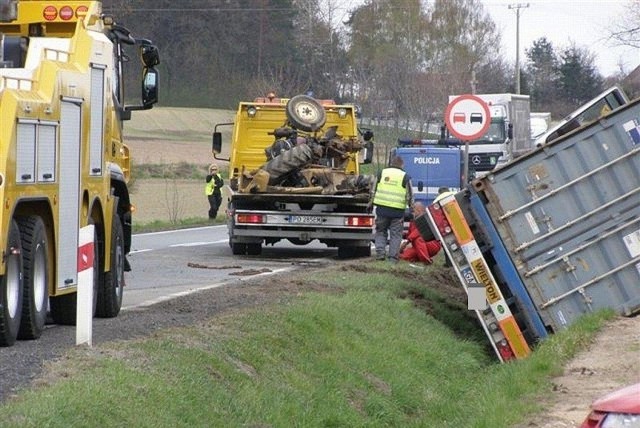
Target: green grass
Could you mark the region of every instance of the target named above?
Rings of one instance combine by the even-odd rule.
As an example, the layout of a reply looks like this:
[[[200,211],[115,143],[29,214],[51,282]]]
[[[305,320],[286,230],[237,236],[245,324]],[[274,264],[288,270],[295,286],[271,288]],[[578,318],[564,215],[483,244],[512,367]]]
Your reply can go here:
[[[527,416],[538,410],[535,403],[551,389],[550,377],[559,374],[564,363],[587,344],[611,313],[589,316],[539,345],[533,355],[521,361],[501,365],[487,350],[486,341],[476,335],[465,308],[428,288],[432,265],[416,276],[411,267],[370,261],[347,268],[327,269],[313,276],[318,292],[306,292],[277,305],[241,311],[201,322],[198,326],[163,331],[146,340],[106,344],[93,350],[74,349],[55,366],[61,376],[46,386],[24,391],[0,410],[0,427],[292,427],[509,427],[527,420]],[[434,301],[427,312],[420,303],[422,297]],[[309,272],[295,276],[294,281],[309,281]],[[414,278],[424,278],[418,285]]]
[[[200,164],[194,164],[186,162],[181,162],[173,164],[140,164],[134,166],[134,179],[147,179],[152,178],[175,179],[185,179],[204,180],[207,174],[207,170]],[[221,167],[220,172],[223,176],[227,176],[226,167]]]
[[[173,222],[166,220],[155,220],[144,223],[140,223],[134,222],[132,226],[132,233],[143,233],[190,228],[197,227],[201,227],[222,224],[226,221],[223,216],[219,216],[213,221],[206,217],[181,218]]]

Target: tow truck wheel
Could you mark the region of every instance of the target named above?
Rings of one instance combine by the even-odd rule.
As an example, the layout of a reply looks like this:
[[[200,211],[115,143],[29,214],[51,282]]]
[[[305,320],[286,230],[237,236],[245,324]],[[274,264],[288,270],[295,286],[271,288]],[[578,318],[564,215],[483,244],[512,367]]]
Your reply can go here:
[[[44,223],[38,215],[19,218],[18,222],[21,238],[23,266],[23,292],[22,315],[18,338],[23,339],[36,339],[40,337],[45,326],[47,309],[49,281],[48,256],[48,242]]]
[[[64,325],[76,325],[77,307],[77,292],[62,295],[49,298],[50,316],[55,324]],[[93,311],[95,317],[97,304],[100,276],[100,256],[101,258],[100,241],[95,219],[89,218],[88,222],[95,225],[94,234],[93,279],[93,299],[92,303]]]
[[[125,254],[124,247],[124,236],[122,224],[118,216],[115,212],[112,220],[110,258],[111,259],[109,272],[105,272],[98,286],[98,295],[96,309],[96,316],[106,318],[112,318],[118,315],[121,308],[123,295],[124,279]]]
[[[0,346],[10,346],[14,344],[16,340],[19,328],[22,308],[22,299],[23,295],[22,286],[22,266],[21,243],[19,227],[13,219],[10,224],[10,228],[8,236],[6,252],[6,264],[5,275],[0,278]]]
[[[312,97],[305,95],[297,95],[290,99],[286,106],[286,111],[287,117],[292,126],[299,130],[307,132],[314,132],[321,128],[326,123],[326,112],[320,103]]]

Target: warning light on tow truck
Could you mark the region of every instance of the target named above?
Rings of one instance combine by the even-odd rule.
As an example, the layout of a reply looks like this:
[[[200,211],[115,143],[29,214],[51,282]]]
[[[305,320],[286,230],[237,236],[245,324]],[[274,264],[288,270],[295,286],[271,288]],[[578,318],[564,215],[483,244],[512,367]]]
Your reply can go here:
[[[74,9],[72,6],[66,5],[63,6],[58,9],[55,5],[49,5],[43,8],[43,18],[47,21],[53,21],[59,18],[60,20],[67,21],[71,21],[74,17],[77,19],[83,18],[88,13],[88,7],[84,5],[79,6]]]

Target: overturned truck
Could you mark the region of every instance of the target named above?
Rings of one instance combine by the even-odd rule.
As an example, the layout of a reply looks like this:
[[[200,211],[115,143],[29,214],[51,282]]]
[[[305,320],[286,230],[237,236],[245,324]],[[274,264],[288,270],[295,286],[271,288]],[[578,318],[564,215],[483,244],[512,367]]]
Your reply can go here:
[[[251,102],[240,102],[234,123],[216,124],[213,135],[213,152],[216,159],[229,162],[228,176],[229,190],[227,217],[230,247],[234,255],[260,255],[263,245],[274,244],[285,239],[296,245],[305,245],[315,240],[338,249],[338,257],[344,258],[369,256],[374,223],[370,202],[374,176],[360,175],[359,164],[371,162],[373,146],[373,133],[358,129],[353,105],[339,105],[331,100],[318,100],[306,95],[298,95],[290,99],[271,97],[257,98]],[[223,150],[222,133],[218,130],[224,126],[233,126],[227,158],[220,156]]]
[[[425,215],[416,219],[425,239],[439,239],[462,286],[468,294],[479,291],[482,304],[473,308],[498,358],[503,361],[528,357],[538,342],[553,333],[564,330],[585,314],[608,308],[620,315],[633,316],[640,312],[640,98],[606,111],[597,108],[598,115],[592,120],[573,124],[571,129],[545,142],[542,146],[472,182],[460,192],[443,198],[429,207]]]

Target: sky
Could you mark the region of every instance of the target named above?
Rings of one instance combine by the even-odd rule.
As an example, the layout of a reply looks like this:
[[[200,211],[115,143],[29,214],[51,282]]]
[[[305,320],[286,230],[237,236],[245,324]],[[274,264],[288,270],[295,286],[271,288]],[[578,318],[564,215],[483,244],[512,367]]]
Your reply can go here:
[[[557,53],[574,43],[577,47],[586,48],[595,55],[595,65],[604,77],[617,73],[620,69],[619,63],[623,65],[623,69],[627,74],[640,65],[640,49],[623,46],[616,46],[606,38],[624,12],[624,5],[630,0],[480,0],[486,11],[494,21],[502,36],[502,52],[511,64],[516,64],[516,36],[517,20],[516,9],[509,9],[509,5],[528,4],[527,8],[521,8],[519,21],[520,33],[519,41],[520,65],[523,66],[525,59],[525,49],[532,47],[535,40],[545,36],[550,41]],[[346,19],[347,11],[363,3],[364,0],[329,0],[338,11],[338,15]]]
[[[486,10],[494,21],[502,35],[502,51],[510,62],[515,64],[516,50],[517,18],[516,9],[509,9],[509,5],[530,5],[520,9],[519,25],[520,33],[519,41],[520,61],[521,67],[526,60],[525,49],[532,47],[535,40],[545,36],[557,52],[568,46],[573,42],[577,47],[586,48],[595,55],[595,65],[605,78],[621,70],[619,64],[623,64],[624,72],[629,73],[640,64],[640,49],[626,46],[616,46],[613,42],[608,40],[608,35],[624,12],[625,0],[533,0],[525,1],[481,0]]]

